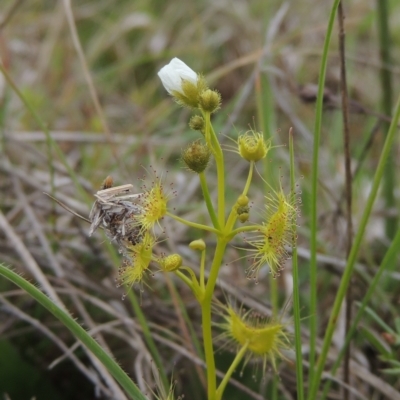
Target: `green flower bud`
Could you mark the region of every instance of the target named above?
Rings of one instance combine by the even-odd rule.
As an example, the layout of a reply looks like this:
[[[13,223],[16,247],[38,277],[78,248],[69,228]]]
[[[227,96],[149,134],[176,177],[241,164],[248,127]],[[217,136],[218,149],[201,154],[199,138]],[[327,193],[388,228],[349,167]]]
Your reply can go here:
[[[238,218],[241,223],[243,223],[247,222],[249,218],[249,214],[248,213],[244,213],[240,215],[239,214]]]
[[[182,265],[182,257],[178,254],[173,254],[168,256],[167,256],[159,260],[159,263],[163,270],[167,272],[172,272],[178,270]]]
[[[250,206],[241,206],[237,208],[237,214],[240,215],[244,213],[249,213],[250,208],[248,207]]]
[[[205,127],[205,122],[203,117],[199,115],[195,115],[193,116],[192,116],[189,122],[189,127],[193,130],[199,131],[203,131]]]
[[[201,93],[199,100],[199,106],[203,111],[213,113],[217,111],[220,108],[221,104],[221,96],[217,91],[209,89],[208,89]]]
[[[237,204],[240,206],[247,206],[249,202],[249,198],[245,195],[241,194],[243,195],[240,195],[237,201]]]
[[[200,251],[204,251],[206,247],[206,245],[203,239],[197,239],[199,240],[195,240],[190,243],[189,246],[191,249]]]
[[[187,148],[183,150],[182,155],[182,159],[188,168],[193,172],[200,173],[204,171],[208,165],[211,156],[211,152],[208,146],[203,144],[199,141],[194,141],[196,142],[191,143]]]

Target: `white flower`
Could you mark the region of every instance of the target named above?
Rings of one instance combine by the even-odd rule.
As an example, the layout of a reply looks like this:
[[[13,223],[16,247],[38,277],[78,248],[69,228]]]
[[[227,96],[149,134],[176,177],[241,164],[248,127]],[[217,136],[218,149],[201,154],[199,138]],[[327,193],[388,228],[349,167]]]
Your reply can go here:
[[[171,94],[175,91],[183,94],[182,85],[182,80],[188,81],[196,85],[198,76],[196,72],[186,65],[184,62],[177,58],[173,58],[168,65],[164,66],[158,73],[163,85],[167,91]]]

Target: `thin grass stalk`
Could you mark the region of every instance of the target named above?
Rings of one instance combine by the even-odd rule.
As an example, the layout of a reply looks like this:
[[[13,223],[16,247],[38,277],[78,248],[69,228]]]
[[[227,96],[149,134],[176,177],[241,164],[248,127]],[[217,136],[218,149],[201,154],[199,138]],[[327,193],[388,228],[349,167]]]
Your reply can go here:
[[[357,257],[368,221],[372,210],[384,172],[386,163],[390,154],[397,130],[397,126],[400,116],[400,97],[399,95],[393,119],[389,129],[374,177],[370,193],[360,223],[342,278],[337,293],[326,331],[320,356],[317,363],[315,375],[312,381],[308,399],[315,400],[324,367],[331,343],[333,334],[335,330],[341,306],[349,284],[354,268]]]
[[[298,262],[296,241],[297,231],[297,226],[295,221],[292,228],[293,233],[292,258],[293,293],[293,311],[295,335],[296,370],[297,400],[304,400],[303,372],[302,359],[302,342],[300,316],[300,297],[299,284],[300,286],[298,271]],[[294,170],[295,172],[294,156],[293,129],[290,127],[289,136],[290,169],[291,196],[295,196],[295,179]]]
[[[8,83],[34,118],[38,125],[43,131],[46,137],[46,145],[48,158],[48,162],[50,177],[50,191],[53,197],[55,193],[55,189],[54,178],[55,174],[53,162],[52,145],[52,139],[48,128],[46,123],[41,119],[32,106],[16,85],[11,76],[6,69],[0,59],[0,70]]]
[[[381,63],[380,78],[382,97],[382,110],[385,115],[390,117],[392,113],[392,81],[391,72],[388,67],[391,61],[391,44],[389,28],[389,14],[388,9],[389,5],[387,0],[377,0],[377,15],[379,42]],[[396,182],[396,169],[392,152],[388,158],[384,175],[383,194],[385,201],[385,206],[387,210],[395,209],[396,204],[394,190]],[[389,214],[385,220],[385,231],[386,235],[389,239],[393,239],[397,229],[397,218]],[[389,125],[388,122],[382,122],[383,132],[388,132]]]
[[[90,95],[104,131],[108,139],[115,160],[121,169],[120,158],[118,155],[112,137],[111,131],[107,122],[99,100],[91,74],[89,70],[79,37],[73,14],[71,0],[63,0],[63,4],[69,29],[71,34],[71,38],[77,52],[79,60],[81,63],[83,73],[88,86]]]
[[[374,277],[369,284],[368,289],[362,301],[359,309],[347,334],[345,342],[342,347],[332,368],[330,374],[334,377],[343,358],[345,351],[356,331],[358,323],[359,323],[370,300],[373,295],[382,275],[386,271],[390,271],[390,266],[393,262],[394,258],[400,251],[400,229],[397,233],[384,257],[378,270]],[[332,381],[328,380],[325,384],[322,399],[323,400],[327,397]]]
[[[197,355],[200,359],[204,359],[204,354],[202,346],[198,338],[196,330],[194,326],[193,327],[193,322],[188,314],[185,303],[180,294],[173,284],[172,289],[177,299],[179,306],[180,312],[181,312],[185,322],[189,328],[190,336],[193,345]],[[203,377],[205,378],[204,374],[202,369]]]
[[[170,386],[160,355],[156,346],[153,340],[149,326],[148,326],[146,318],[143,313],[139,303],[136,295],[132,290],[128,290],[127,294],[132,307],[142,329],[144,339],[146,343],[156,365],[164,388],[168,392]]]
[[[146,397],[141,393],[139,389],[118,364],[74,319],[59,307],[43,293],[33,285],[13,271],[0,264],[0,275],[6,278],[25,291],[39,303],[49,311],[67,327],[77,339],[81,341],[83,345],[95,355],[124,389],[131,399],[136,400],[146,400]]]
[[[255,86],[256,98],[258,121],[263,130],[265,139],[271,138],[271,132],[273,132],[274,107],[268,80],[257,70],[255,81]],[[273,317],[277,317],[279,310],[278,282],[271,273],[269,276],[269,298],[271,305]],[[272,152],[263,159],[263,173],[264,181],[273,185],[273,169],[275,165],[273,161],[274,157]],[[278,399],[278,390],[280,378],[277,374],[274,374],[271,379],[270,396],[271,400],[275,400]],[[263,188],[266,193],[270,190],[270,186],[266,183]]]
[[[187,315],[185,308],[178,292],[175,287],[174,283],[169,276],[165,273],[164,275],[171,297],[177,316],[177,323],[180,329],[182,335],[182,339],[187,343],[188,350],[192,352],[194,355],[201,356],[202,352],[198,352],[195,347],[194,340],[194,336],[189,333],[188,324],[190,324],[190,320]],[[199,379],[205,389],[207,385],[205,375],[203,370],[200,365],[194,365]]]
[[[339,2],[338,13],[339,35],[339,53],[340,61],[341,93],[342,107],[343,129],[344,157],[345,170],[346,216],[346,258],[350,253],[352,245],[353,230],[352,215],[352,177],[351,166],[350,143],[349,115],[348,102],[348,95],[346,71],[345,56],[345,38],[344,19],[343,0]],[[345,331],[348,332],[350,328],[352,316],[352,286],[349,284],[346,295],[345,326]],[[351,349],[349,344],[345,353],[343,369],[343,379],[345,384],[349,385],[350,381],[350,355]],[[349,396],[349,392],[344,385],[344,400],[348,400]]]
[[[52,148],[56,151],[57,155],[64,166],[75,185],[76,188],[84,200],[85,199],[89,204],[91,201],[88,195],[80,183],[77,176],[74,171],[69,165],[63,153],[57,143],[52,137],[46,124],[36,112],[30,103],[22,93],[17,86],[12,78],[7,71],[4,66],[0,60],[0,70],[3,74],[7,82],[11,87],[28,110],[38,124],[40,128],[44,133],[46,137],[46,142],[50,144]],[[54,176],[54,167],[52,161],[52,156],[49,155],[49,163],[51,182],[52,180],[52,176]],[[51,187],[53,188],[53,183],[51,183]],[[52,194],[54,197],[54,190]]]
[[[317,191],[318,173],[319,147],[322,123],[323,101],[324,88],[326,73],[329,45],[332,33],[337,10],[340,0],[335,0],[331,8],[326,35],[324,43],[320,69],[319,74],[318,91],[316,103],[316,114],[314,130],[314,138],[312,168],[311,197],[311,207],[310,246],[311,257],[310,262],[310,316],[309,320],[310,340],[309,367],[309,386],[313,380],[316,350],[317,328],[317,262],[316,258],[317,248]]]
[[[260,72],[261,60],[255,72],[255,81],[254,79],[255,88],[257,116],[258,125],[263,132],[264,137],[266,140],[270,138],[272,130],[271,123],[274,111],[273,107],[273,103],[270,97],[267,86],[268,82]],[[278,283],[271,273],[269,276],[269,292],[267,293],[271,306],[273,316],[277,317],[279,309]],[[268,182],[272,185],[272,176],[273,156],[271,151],[262,161],[263,165],[264,192],[266,193],[270,190],[270,186],[266,183]],[[276,400],[278,397],[278,392],[279,378],[275,373],[271,379],[271,384],[269,394],[270,400]]]

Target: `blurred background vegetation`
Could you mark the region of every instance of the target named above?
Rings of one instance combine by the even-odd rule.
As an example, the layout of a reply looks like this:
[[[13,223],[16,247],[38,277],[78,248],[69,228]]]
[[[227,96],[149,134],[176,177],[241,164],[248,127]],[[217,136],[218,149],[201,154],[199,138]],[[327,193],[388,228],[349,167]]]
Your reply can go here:
[[[64,1],[2,0],[0,10],[0,59],[11,78],[48,129],[52,141],[0,73],[0,205],[2,213],[0,228],[0,260],[36,283],[44,277],[78,321],[98,339],[150,397],[157,385],[151,351],[142,330],[147,329],[137,313],[144,313],[168,379],[176,382],[176,394],[191,400],[204,399],[204,375],[196,342],[201,339],[199,310],[191,293],[168,276],[156,273],[141,290],[132,290],[129,299],[121,300],[123,289],[116,289],[115,280],[121,257],[100,232],[89,239],[87,225],[42,194],[47,191],[87,218],[95,193],[107,175],[112,175],[116,184],[132,183],[139,190],[143,176],[150,180],[157,174],[173,185],[177,194],[170,203],[185,218],[203,222],[206,214],[197,177],[185,171],[179,159],[183,147],[199,136],[188,128],[189,111],[180,108],[168,97],[156,74],[172,57],[178,57],[196,71],[204,73],[211,86],[221,92],[224,106],[213,122],[225,144],[250,127],[263,131],[277,146],[287,144],[289,127],[294,127],[296,165],[303,203],[299,231],[300,270],[305,362],[308,354],[307,343],[309,239],[309,197],[315,103],[321,55],[331,1],[281,1],[218,0],[214,1],[106,0]],[[16,400],[31,399],[65,399],[124,398],[118,388],[58,321],[13,285],[0,278],[0,398]],[[356,229],[378,160],[390,116],[382,104],[382,65],[390,74],[393,103],[400,92],[400,3],[396,0],[388,1],[389,61],[382,64],[378,25],[377,1],[352,0],[344,2],[352,168],[360,167],[353,180],[353,222]],[[346,258],[343,144],[337,23],[330,47],[323,114],[319,177],[318,218],[318,300],[319,335],[323,333]],[[391,269],[384,277],[356,334],[352,354],[352,386],[359,399],[400,399],[400,373],[384,373],[399,356],[399,262],[393,258]],[[359,263],[352,286],[355,302],[362,297],[395,231],[399,205],[399,144],[397,139],[391,168],[395,173],[390,188],[396,202],[389,208],[383,194],[376,204],[360,254]],[[228,296],[263,314],[271,315],[271,281],[266,269],[261,271],[258,286],[245,278],[241,249],[230,247],[220,280],[219,296]],[[253,363],[235,374],[236,383],[227,388],[226,399],[271,398],[296,399],[295,371],[290,356],[279,366],[279,380],[274,383],[272,370],[265,377]],[[189,264],[197,265],[197,256],[186,246],[198,233],[167,220],[163,222],[169,240],[159,243],[159,252],[167,248],[183,254]],[[260,166],[261,173],[276,187],[281,179],[285,189],[289,184],[288,150],[282,146],[275,148],[266,166]],[[227,153],[228,191],[234,202],[245,179],[247,166],[233,153]],[[278,304],[285,305],[291,297],[291,266],[289,261],[277,283]],[[251,190],[254,219],[262,215],[263,182],[259,176]],[[218,354],[218,368],[224,372],[233,357],[228,348]],[[71,10],[84,59],[80,58],[67,18]],[[333,359],[344,338],[339,329],[330,355]],[[86,66],[102,111],[95,108]],[[340,398],[340,383],[331,387],[331,398]],[[392,221],[392,234],[384,227],[388,220]]]

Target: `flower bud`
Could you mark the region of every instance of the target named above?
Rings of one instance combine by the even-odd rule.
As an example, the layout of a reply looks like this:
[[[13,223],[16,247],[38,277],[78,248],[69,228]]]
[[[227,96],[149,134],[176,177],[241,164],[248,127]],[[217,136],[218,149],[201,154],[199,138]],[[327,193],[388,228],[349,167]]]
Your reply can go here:
[[[182,257],[178,254],[174,254],[170,255],[163,258],[159,260],[159,263],[164,271],[168,272],[172,272],[178,270],[182,265]]]
[[[240,195],[237,201],[237,204],[240,206],[247,206],[249,202],[249,198],[245,195],[241,194],[243,195]]]
[[[199,96],[208,88],[204,78],[196,73],[183,62],[177,58],[173,58],[170,63],[162,68],[158,73],[159,76],[165,88],[175,99],[180,105],[192,108],[197,108],[199,103]]]
[[[176,92],[183,94],[182,83],[186,81],[196,85],[197,81],[197,73],[187,66],[184,62],[177,58],[173,58],[168,65],[164,66],[158,73],[163,85],[168,92],[172,95]]]
[[[239,154],[245,159],[250,162],[251,161],[255,162],[265,158],[267,154],[271,147],[271,140],[265,141],[263,137],[263,134],[259,132],[255,132],[251,130],[242,135],[240,135],[237,141],[238,145]]]
[[[242,223],[246,222],[249,218],[249,213],[250,209],[248,205],[243,205],[245,206],[240,206],[237,208],[237,212],[238,218]]]
[[[195,115],[193,116],[192,116],[189,122],[189,127],[193,130],[200,131],[204,131],[205,126],[205,122],[203,117],[199,115]]]
[[[249,217],[249,213],[243,213],[239,215],[238,218],[241,223],[244,223],[248,221]]]
[[[199,240],[195,240],[190,243],[189,246],[191,249],[200,251],[204,251],[206,247],[206,245],[203,239],[197,239]]]
[[[192,171],[197,173],[201,173],[205,170],[208,165],[211,156],[211,152],[208,146],[203,144],[199,141],[194,141],[196,142],[191,143],[187,148],[183,150],[182,155],[182,159],[188,168]]]
[[[199,106],[202,110],[206,112],[213,113],[217,111],[220,108],[221,104],[221,96],[217,91],[209,89],[208,89],[201,93],[199,100]]]

